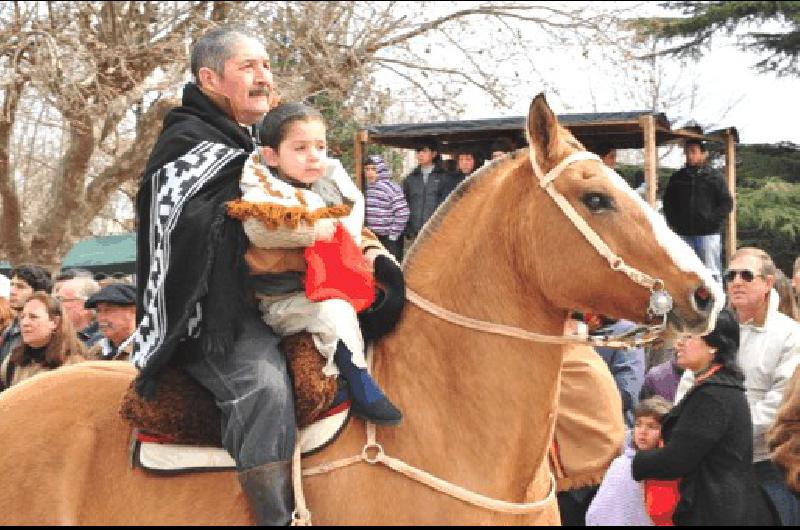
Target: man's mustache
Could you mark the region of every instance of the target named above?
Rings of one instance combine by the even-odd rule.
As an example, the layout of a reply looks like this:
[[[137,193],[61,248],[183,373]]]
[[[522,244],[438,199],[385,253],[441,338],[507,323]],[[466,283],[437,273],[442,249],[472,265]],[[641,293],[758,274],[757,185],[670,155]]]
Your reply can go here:
[[[252,97],[262,96],[269,97],[270,95],[270,91],[268,87],[260,87],[249,91],[249,96]]]

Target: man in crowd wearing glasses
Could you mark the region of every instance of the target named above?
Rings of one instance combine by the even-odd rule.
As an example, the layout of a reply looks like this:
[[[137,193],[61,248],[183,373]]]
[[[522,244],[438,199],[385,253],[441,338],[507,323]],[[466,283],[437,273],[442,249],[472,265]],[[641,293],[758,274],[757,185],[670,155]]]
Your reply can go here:
[[[773,260],[761,249],[747,247],[737,250],[733,256],[724,277],[729,302],[736,312],[740,325],[740,345],[737,361],[745,376],[745,387],[752,420],[754,441],[753,446],[754,465],[759,481],[774,503],[784,522],[791,520],[792,514],[787,512],[798,509],[781,473],[770,459],[766,433],[773,423],[787,383],[800,363],[800,324],[780,312],[778,294],[773,288],[776,270]],[[680,400],[693,383],[694,375],[687,369],[682,378],[676,400]]]

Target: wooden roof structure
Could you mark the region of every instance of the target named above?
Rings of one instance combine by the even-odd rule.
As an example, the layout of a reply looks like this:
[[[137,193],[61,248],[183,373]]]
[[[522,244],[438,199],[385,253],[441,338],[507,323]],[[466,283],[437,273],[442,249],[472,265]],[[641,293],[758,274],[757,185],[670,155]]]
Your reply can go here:
[[[738,131],[733,127],[708,132],[692,127],[672,129],[665,114],[648,111],[558,114],[559,122],[590,150],[599,145],[605,145],[619,149],[644,149],[645,161],[645,179],[648,191],[647,202],[655,207],[657,187],[657,147],[662,145],[679,144],[688,139],[694,139],[723,143],[725,147],[725,175],[734,203],[734,208],[728,219],[726,246],[728,259],[736,248],[736,208],[735,144],[739,141]],[[355,133],[355,145],[354,154],[357,183],[363,188],[363,175],[362,160],[368,143],[415,150],[427,141],[434,140],[438,143],[441,153],[454,154],[462,150],[477,152],[487,156],[493,140],[502,137],[510,138],[518,147],[527,145],[524,116],[499,118],[387,125],[371,125]]]

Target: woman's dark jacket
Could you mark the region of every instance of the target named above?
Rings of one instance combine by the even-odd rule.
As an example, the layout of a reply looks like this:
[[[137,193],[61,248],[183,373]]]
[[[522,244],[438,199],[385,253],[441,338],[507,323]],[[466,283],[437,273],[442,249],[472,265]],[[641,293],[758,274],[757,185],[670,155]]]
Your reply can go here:
[[[672,517],[676,525],[733,525],[772,524],[772,516],[753,470],[752,426],[750,413],[743,386],[743,378],[729,370],[723,369],[690,390],[679,404],[674,407],[662,420],[662,433],[665,443],[664,448],[638,452],[633,460],[632,471],[634,480],[654,479],[667,480],[680,478],[680,500]]]
[[[719,172],[707,165],[684,167],[671,176],[663,197],[664,214],[669,225],[677,234],[684,236],[693,236],[719,234],[722,223],[733,207],[732,197],[724,180]]]

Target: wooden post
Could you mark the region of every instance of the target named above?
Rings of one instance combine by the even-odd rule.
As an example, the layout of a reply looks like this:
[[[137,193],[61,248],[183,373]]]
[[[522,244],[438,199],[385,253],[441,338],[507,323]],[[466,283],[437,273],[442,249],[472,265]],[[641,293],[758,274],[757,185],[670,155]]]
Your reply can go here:
[[[361,130],[354,133],[354,148],[353,152],[354,162],[355,178],[357,186],[363,192],[366,186],[364,180],[365,176],[363,170],[363,162],[365,150],[365,146],[368,142],[368,130]]]
[[[736,249],[737,243],[737,228],[736,209],[737,205],[736,192],[736,166],[735,168],[736,152],[735,137],[732,130],[727,130],[725,136],[726,143],[725,164],[725,172],[726,180],[733,202],[733,207],[727,222],[726,245],[726,261],[725,266],[727,265]]]
[[[657,149],[656,140],[655,119],[653,115],[648,115],[639,117],[640,126],[643,128],[644,150],[644,164],[645,180],[647,188],[647,201],[649,205],[655,209],[658,183],[657,170]]]

